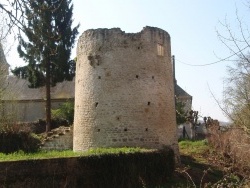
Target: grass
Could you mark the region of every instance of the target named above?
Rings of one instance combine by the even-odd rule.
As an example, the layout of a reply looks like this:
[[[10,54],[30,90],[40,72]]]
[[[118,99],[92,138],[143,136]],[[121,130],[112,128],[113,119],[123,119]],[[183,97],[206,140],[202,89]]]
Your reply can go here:
[[[173,177],[169,183],[164,186],[158,187],[160,188],[177,187],[181,188],[192,187],[204,187],[204,183],[208,183],[209,182],[214,183],[220,180],[223,176],[223,172],[217,166],[211,165],[211,161],[209,161],[210,156],[213,150],[208,144],[206,140],[194,140],[196,141],[188,140],[179,140],[179,146],[181,162],[181,166],[177,168],[175,172]]]
[[[179,148],[181,153],[184,154],[202,154],[207,151],[208,151],[210,147],[208,145],[206,140],[199,140],[195,141],[189,140],[183,140],[179,142]]]
[[[101,155],[109,154],[132,153],[142,152],[153,151],[148,149],[136,148],[124,147],[122,148],[104,148],[90,149],[89,151],[83,152],[73,152],[72,150],[56,151],[40,151],[32,153],[26,153],[22,151],[20,151],[13,153],[8,154],[0,153],[0,162],[3,161],[9,161],[28,160],[35,160],[42,159],[57,158],[76,157],[82,156]]]
[[[180,155],[181,161],[181,166],[177,168],[173,176],[170,181],[166,185],[162,186],[158,186],[157,188],[180,187],[204,187],[205,183],[211,182],[212,184],[219,181],[223,180],[223,171],[218,164],[221,163],[215,155],[214,149],[209,146],[206,140],[193,141],[187,140],[183,140],[179,142]],[[103,148],[91,149],[86,152],[73,152],[72,150],[58,151],[41,151],[34,153],[25,153],[21,151],[9,154],[0,153],[0,161],[34,160],[43,159],[55,158],[76,157],[98,155],[127,153],[148,152],[153,151],[147,149],[137,148],[133,148],[125,147],[123,148]]]
[[[180,152],[183,156],[193,156],[191,157],[195,159],[195,161],[202,163],[207,163],[207,159],[205,157],[204,159],[204,154],[213,149],[208,145],[207,140],[194,140],[196,141],[188,140],[183,140],[179,142],[179,146]]]

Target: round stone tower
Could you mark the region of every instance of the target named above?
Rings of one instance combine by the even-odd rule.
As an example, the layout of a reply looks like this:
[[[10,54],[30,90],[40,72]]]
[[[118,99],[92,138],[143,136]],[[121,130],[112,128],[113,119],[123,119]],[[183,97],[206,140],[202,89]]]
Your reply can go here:
[[[73,147],[74,151],[83,151],[90,148],[103,147],[117,147],[128,146],[150,148],[161,148],[164,146],[171,146],[174,150],[178,149],[177,142],[177,133],[174,100],[174,93],[173,76],[171,60],[170,36],[167,32],[161,29],[153,27],[145,27],[140,33],[125,33],[118,28],[108,29],[93,29],[85,31],[81,36],[78,42],[75,87],[75,103],[74,134]]]

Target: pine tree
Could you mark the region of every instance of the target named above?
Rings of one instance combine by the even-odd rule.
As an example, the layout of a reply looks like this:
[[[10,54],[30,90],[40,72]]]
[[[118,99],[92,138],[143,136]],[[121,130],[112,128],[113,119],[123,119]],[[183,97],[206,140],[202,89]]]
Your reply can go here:
[[[29,80],[31,89],[43,86],[46,86],[46,132],[50,131],[51,123],[51,106],[50,87],[55,86],[57,82],[61,82],[65,80],[72,80],[73,76],[72,72],[70,68],[72,66],[69,60],[71,54],[71,50],[75,42],[76,37],[78,33],[78,25],[72,29],[71,27],[73,22],[72,17],[73,6],[70,0],[29,0],[27,4],[25,4],[25,13],[27,21],[23,29],[28,41],[26,41],[20,34],[19,39],[19,43],[18,50],[19,54],[28,64],[27,66],[15,69],[12,73],[21,75],[20,70],[23,71],[23,77]]]

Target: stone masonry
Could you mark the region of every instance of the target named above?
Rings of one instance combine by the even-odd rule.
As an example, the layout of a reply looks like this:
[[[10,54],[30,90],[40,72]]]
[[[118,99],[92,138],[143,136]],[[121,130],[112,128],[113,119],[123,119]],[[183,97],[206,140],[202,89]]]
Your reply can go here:
[[[3,83],[6,78],[7,74],[8,76],[9,70],[9,64],[7,63],[6,58],[4,54],[4,51],[0,40],[0,86],[3,86],[1,85],[5,83]],[[2,89],[1,87],[0,89]]]
[[[73,147],[73,151],[84,151],[90,148],[103,147],[121,147],[125,146],[151,148],[159,149],[165,146],[171,146],[178,154],[177,133],[174,100],[174,96],[173,73],[171,61],[171,54],[170,37],[168,33],[162,29],[146,26],[140,33],[125,33],[120,28],[106,29],[93,29],[85,31],[81,36],[78,42],[77,51],[77,58],[75,85],[75,107]]]

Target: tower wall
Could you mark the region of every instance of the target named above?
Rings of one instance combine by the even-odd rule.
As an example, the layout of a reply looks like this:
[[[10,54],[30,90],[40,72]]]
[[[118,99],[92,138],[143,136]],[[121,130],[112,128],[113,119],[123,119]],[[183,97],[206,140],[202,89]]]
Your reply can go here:
[[[175,116],[173,74],[171,60],[170,36],[167,32],[158,28],[150,27],[145,27],[141,32],[132,34],[123,32],[119,28],[88,30],[83,33],[78,41],[77,52],[77,58],[75,86],[75,103],[74,134],[73,147],[74,151],[83,151],[90,148],[103,147],[118,147],[127,146],[151,148],[161,148],[166,145],[173,147],[176,151],[177,145],[176,120]]]
[[[9,74],[9,64],[7,63],[3,48],[0,40],[0,88],[3,85],[6,78],[6,76],[10,75]]]

